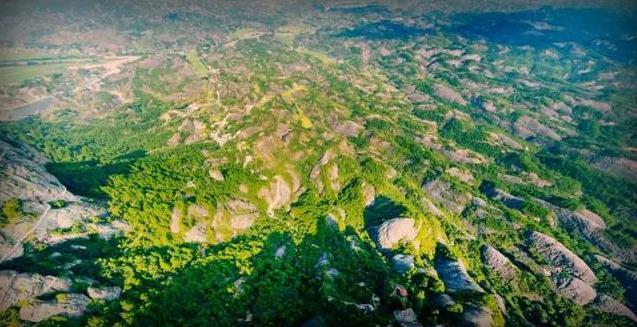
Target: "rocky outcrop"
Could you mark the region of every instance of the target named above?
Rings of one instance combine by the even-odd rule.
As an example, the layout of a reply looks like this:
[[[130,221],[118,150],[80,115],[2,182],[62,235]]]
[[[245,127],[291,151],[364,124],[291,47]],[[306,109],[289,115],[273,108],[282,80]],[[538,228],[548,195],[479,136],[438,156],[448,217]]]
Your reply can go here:
[[[491,327],[494,323],[493,314],[492,310],[485,306],[478,306],[473,304],[469,304],[465,306],[465,307],[461,317],[462,325],[468,326],[483,327]]]
[[[503,280],[508,281],[512,280],[518,274],[518,269],[513,265],[509,259],[496,249],[489,245],[485,245],[482,249],[482,258],[485,265],[500,276]]]
[[[258,216],[258,211],[256,206],[249,202],[242,200],[238,199],[234,199],[229,201],[223,206],[223,210],[230,216],[230,224],[233,231],[242,231],[248,229],[256,220]]]
[[[199,243],[203,243],[207,242],[207,236],[206,238],[207,231],[207,227],[205,223],[198,223],[184,234],[184,241],[188,242]]]
[[[282,208],[290,204],[294,192],[288,183],[284,179],[283,177],[276,175],[268,185],[263,187],[259,190],[258,195],[261,199],[265,201],[267,205],[267,214],[270,216],[274,216],[274,210]]]
[[[65,294],[58,299],[45,301],[37,300],[26,306],[20,308],[19,315],[22,320],[33,322],[39,322],[54,316],[60,315],[68,317],[78,317],[84,314],[90,301],[90,300],[86,295],[80,294]]]
[[[540,199],[535,199],[538,203],[554,212],[559,223],[562,227],[570,233],[587,240],[598,247],[606,253],[609,253],[623,261],[633,263],[637,262],[637,255],[634,249],[623,249],[607,239],[603,232],[606,226],[602,218],[596,214],[586,209],[582,209],[575,212],[568,209],[558,207]]]
[[[21,273],[11,270],[0,271],[0,311],[4,311],[21,301],[30,301],[43,294],[55,292],[68,292],[71,288],[71,282],[66,279],[59,278],[52,276],[44,276],[37,274],[25,273]]]
[[[554,270],[559,271],[564,270],[585,282],[592,285],[597,279],[594,273],[584,261],[568,249],[562,244],[553,238],[544,234],[534,231],[529,236],[530,245],[534,247],[553,267]]]
[[[596,291],[588,284],[584,281],[576,277],[568,276],[565,277],[561,276],[556,276],[553,280],[557,293],[564,297],[569,299],[578,304],[583,305],[587,304],[593,300],[597,295]]]
[[[121,294],[121,288],[116,286],[111,287],[104,287],[100,288],[94,287],[90,287],[87,289],[87,293],[91,299],[110,301],[114,300],[119,298]]]
[[[463,293],[467,292],[484,293],[484,290],[478,285],[475,282],[469,275],[463,264],[459,261],[455,261],[445,258],[438,258],[435,263],[435,269],[444,283],[446,288],[446,291],[450,293]]]
[[[433,87],[435,93],[437,96],[446,100],[463,106],[468,104],[467,102],[459,93],[445,85],[441,84],[437,84]]]
[[[637,316],[628,308],[620,302],[608,296],[603,294],[599,294],[591,304],[595,308],[601,311],[609,313],[620,316],[627,317],[637,324]]]
[[[66,191],[66,188],[59,182],[57,178],[47,172],[44,166],[47,162],[45,158],[38,153],[32,148],[23,144],[13,144],[0,138],[0,202],[13,198],[34,200],[44,203],[53,200],[78,201],[77,197]]]
[[[595,259],[605,267],[622,285],[626,291],[626,295],[627,305],[635,312],[637,312],[637,272],[628,269],[623,267],[617,263],[607,258],[597,255],[596,254]]]
[[[323,155],[319,161],[312,169],[309,176],[311,181],[316,187],[319,193],[323,193],[325,187],[321,175],[325,176],[328,182],[328,186],[331,190],[336,192],[340,190],[341,186],[339,179],[339,168],[337,162],[334,161],[334,156],[330,150],[327,150]]]
[[[378,244],[381,249],[391,249],[401,241],[408,242],[416,238],[418,232],[418,228],[414,220],[410,218],[394,218],[383,223],[379,226],[376,227],[371,231]]]
[[[528,116],[522,116],[514,123],[513,128],[517,136],[526,139],[540,136],[548,138],[557,141],[561,140],[561,136],[549,128],[539,122],[535,119]]]
[[[392,257],[392,264],[393,270],[400,274],[403,274],[414,267],[414,255],[397,254]]]
[[[90,203],[82,202],[72,202],[66,204],[63,208],[55,209],[50,209],[46,215],[42,220],[41,224],[34,230],[34,234],[39,241],[45,241],[50,236],[50,232],[56,229],[68,229],[79,223],[84,222],[93,217],[105,217],[107,214],[106,209]]]
[[[471,197],[463,192],[458,192],[452,189],[450,185],[440,179],[435,179],[424,184],[422,188],[428,195],[449,210],[456,213],[461,213],[465,208],[471,199]]]
[[[365,182],[362,186],[363,198],[364,203],[365,207],[371,206],[374,202],[375,198],[375,190],[373,186]]]
[[[393,314],[395,320],[398,325],[402,327],[418,327],[423,326],[417,321],[417,316],[411,307],[407,309],[394,311]]]
[[[519,209],[523,207],[524,200],[518,197],[512,195],[504,191],[494,187],[489,187],[484,190],[485,195],[486,195],[492,199],[501,202],[508,207],[514,209]]]

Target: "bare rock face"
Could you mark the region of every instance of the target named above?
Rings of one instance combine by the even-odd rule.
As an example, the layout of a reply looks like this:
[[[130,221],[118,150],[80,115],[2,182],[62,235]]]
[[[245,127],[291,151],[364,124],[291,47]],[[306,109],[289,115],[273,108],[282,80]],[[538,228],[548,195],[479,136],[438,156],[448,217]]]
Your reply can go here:
[[[626,296],[627,304],[633,311],[637,312],[637,272],[628,269],[623,267],[617,263],[607,258],[597,255],[596,254],[595,259],[603,265],[622,285],[626,291]]]
[[[533,137],[542,136],[557,141],[561,140],[561,136],[556,133],[552,130],[539,122],[535,119],[528,116],[522,116],[514,123],[513,128],[517,136],[526,139]]]
[[[542,200],[536,199],[538,203],[551,210],[555,213],[558,221],[561,226],[571,233],[584,238],[604,251],[623,261],[633,263],[637,262],[637,254],[634,249],[623,249],[612,242],[604,235],[603,231],[606,227],[602,218],[596,214],[590,211],[585,209],[575,212],[568,209],[558,207]]]
[[[578,304],[583,305],[587,304],[593,300],[597,295],[596,291],[588,284],[580,279],[575,277],[570,276],[566,277],[561,277],[557,276],[553,281],[557,291],[557,293],[569,299]]]
[[[485,194],[492,199],[502,202],[505,205],[510,208],[516,209],[520,209],[525,201],[518,197],[512,195],[508,193],[497,188],[493,187],[485,190]]]
[[[392,257],[392,260],[393,270],[400,274],[403,274],[409,270],[414,267],[414,255],[397,254]]]
[[[92,217],[102,217],[107,215],[106,209],[86,202],[70,202],[65,207],[57,209],[50,209],[42,219],[41,223],[33,232],[37,239],[41,241],[46,241],[50,235],[50,232],[56,229],[61,228],[61,229],[70,228],[75,224],[83,222]]]
[[[485,245],[482,249],[482,258],[484,262],[489,268],[497,273],[504,281],[509,281],[514,278],[518,274],[518,269],[513,265],[509,259],[496,249],[489,245]]]
[[[30,304],[21,308],[19,312],[21,320],[33,322],[39,322],[54,316],[60,315],[68,317],[77,317],[82,316],[85,312],[90,300],[86,295],[80,294],[66,294],[59,300],[41,301],[37,300]]]
[[[373,186],[367,183],[364,183],[362,187],[363,193],[363,198],[365,207],[367,207],[373,204],[375,199],[375,190]]]
[[[41,295],[52,292],[68,292],[71,288],[71,282],[66,279],[62,279],[52,276],[44,276],[37,274],[21,273],[11,270],[0,271],[0,311],[4,311],[21,301],[29,301]]]
[[[461,213],[465,208],[471,199],[469,195],[457,192],[451,189],[450,185],[440,179],[435,179],[424,184],[422,188],[431,198],[437,201],[450,211],[457,213]]]
[[[465,308],[461,317],[463,324],[467,326],[484,327],[488,327],[493,326],[494,322],[493,317],[493,312],[489,308],[484,306],[480,307],[473,304],[468,304]]]
[[[637,324],[637,316],[628,308],[620,302],[608,296],[603,294],[599,294],[592,303],[593,306],[599,310],[605,312],[620,316],[627,317]]]
[[[187,242],[199,243],[203,243],[207,242],[206,234],[206,230],[207,230],[206,224],[202,223],[199,223],[193,227],[188,231],[184,234],[184,240]]]
[[[590,161],[591,165],[598,169],[602,170],[618,177],[633,180],[637,180],[637,160],[632,160],[627,158],[617,157],[602,156],[594,158]]]
[[[111,287],[102,287],[104,288],[89,287],[87,290],[88,296],[92,299],[111,301],[119,298],[121,294],[121,288],[116,286]]]
[[[267,203],[267,212],[269,216],[274,216],[274,210],[285,207],[287,205],[289,205],[292,200],[293,191],[283,177],[279,176],[275,176],[270,183],[259,190],[258,195],[263,200]]]
[[[403,310],[398,310],[393,312],[394,318],[398,325],[402,327],[418,327],[423,326],[418,322],[416,313],[410,308]]]
[[[434,91],[436,95],[448,101],[456,103],[460,105],[467,105],[467,102],[459,93],[443,84],[437,84],[435,85],[434,86]]]
[[[475,282],[468,274],[466,269],[461,262],[450,260],[446,258],[438,258],[435,263],[435,268],[446,287],[446,291],[450,293],[462,293],[467,292],[484,293],[484,290],[478,285]]]
[[[242,231],[248,229],[255,222],[258,217],[258,211],[257,207],[253,204],[247,201],[239,199],[234,199],[229,201],[223,206],[222,210],[227,213],[230,217],[230,224],[233,231]]]
[[[593,272],[584,261],[559,242],[551,237],[538,232],[532,232],[529,238],[531,245],[550,263],[559,270],[566,270],[574,276],[589,284],[594,284],[597,279]]]
[[[409,218],[394,218],[383,223],[379,226],[375,228],[372,232],[380,248],[385,249],[391,249],[400,242],[404,241],[408,242],[413,240],[417,236],[418,230],[413,219]]]
[[[19,145],[12,144],[0,138],[0,182],[0,202],[13,198],[24,199],[30,199],[43,202],[59,199],[67,201],[78,201],[77,197],[66,191],[65,187],[59,182],[57,178],[46,171],[44,166],[47,160],[29,146],[21,144]]]

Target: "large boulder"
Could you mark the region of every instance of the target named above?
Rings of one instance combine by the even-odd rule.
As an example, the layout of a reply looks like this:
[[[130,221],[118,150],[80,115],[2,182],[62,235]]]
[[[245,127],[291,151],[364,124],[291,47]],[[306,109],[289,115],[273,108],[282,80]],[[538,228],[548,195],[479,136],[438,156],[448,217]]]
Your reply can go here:
[[[637,316],[628,308],[620,302],[606,295],[602,294],[598,294],[594,301],[591,303],[593,307],[597,308],[598,310],[620,316],[627,317],[637,324]]]
[[[400,274],[403,274],[408,271],[414,267],[414,255],[397,254],[392,257],[392,262],[393,270]]]
[[[595,283],[597,279],[594,273],[584,261],[568,249],[558,241],[551,237],[541,233],[533,231],[529,236],[530,245],[534,247],[547,261],[553,265],[553,269],[557,271],[565,270],[574,276],[591,285]]]
[[[513,265],[509,259],[496,249],[489,245],[485,245],[482,249],[482,258],[484,263],[504,280],[509,281],[515,277],[518,273],[518,269]]]
[[[121,288],[116,286],[111,287],[104,287],[100,288],[94,287],[90,287],[87,289],[87,293],[91,299],[103,300],[108,301],[114,300],[119,298],[121,294]]]
[[[379,226],[373,229],[372,233],[381,249],[391,249],[401,241],[409,242],[415,239],[418,233],[418,229],[414,220],[410,218],[395,218],[384,222]]]
[[[456,261],[445,258],[438,258],[435,263],[435,269],[444,283],[446,288],[446,291],[450,293],[463,293],[467,292],[484,293],[484,291],[469,275],[465,267],[460,261]]]
[[[469,304],[465,306],[465,307],[461,317],[462,325],[466,326],[485,327],[491,327],[494,323],[493,314],[492,310],[485,306],[478,306],[473,304]]]
[[[82,316],[85,312],[90,301],[90,298],[82,294],[66,294],[54,300],[44,301],[37,300],[26,306],[20,308],[19,315],[22,320],[33,322],[39,322],[54,316],[60,315],[72,318]]]
[[[557,293],[569,299],[578,304],[583,305],[587,304],[593,300],[597,295],[596,291],[588,284],[580,279],[575,277],[569,276],[556,276],[553,280]]]
[[[55,292],[68,292],[71,288],[71,282],[66,279],[59,278],[52,276],[44,276],[37,274],[25,273],[21,273],[11,270],[0,271],[0,311],[4,311],[19,302],[26,301],[30,301],[43,294]]]

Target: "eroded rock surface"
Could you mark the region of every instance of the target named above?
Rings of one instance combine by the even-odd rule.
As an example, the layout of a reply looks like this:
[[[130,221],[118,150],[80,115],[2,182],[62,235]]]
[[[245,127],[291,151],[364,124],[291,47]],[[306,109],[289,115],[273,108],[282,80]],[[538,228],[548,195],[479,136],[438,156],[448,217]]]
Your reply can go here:
[[[450,293],[473,292],[480,293],[484,293],[484,290],[478,285],[475,282],[469,275],[463,264],[459,261],[455,261],[445,258],[438,258],[435,264],[435,268],[446,287],[446,291]]]
[[[587,264],[580,258],[558,241],[551,237],[538,232],[532,232],[529,236],[529,240],[531,244],[547,261],[551,263],[556,270],[566,270],[574,276],[591,285],[597,280],[596,276]]]
[[[485,245],[482,249],[482,257],[484,262],[488,267],[499,275],[503,280],[508,281],[514,278],[518,274],[518,269],[513,265],[509,259],[496,249],[489,245]]]
[[[372,234],[375,238],[380,248],[385,249],[390,249],[402,241],[409,242],[417,237],[418,229],[414,220],[410,218],[394,218],[383,223],[372,230]]]

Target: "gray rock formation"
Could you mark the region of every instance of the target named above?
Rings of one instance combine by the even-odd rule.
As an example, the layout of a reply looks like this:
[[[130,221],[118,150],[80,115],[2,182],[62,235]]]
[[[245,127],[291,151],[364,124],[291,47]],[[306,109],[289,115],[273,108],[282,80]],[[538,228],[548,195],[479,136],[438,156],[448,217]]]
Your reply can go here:
[[[435,85],[434,86],[434,91],[436,95],[448,101],[456,103],[463,106],[467,104],[467,102],[459,93],[443,84],[437,84]]]
[[[100,288],[94,287],[90,287],[87,289],[87,293],[91,299],[103,300],[107,301],[111,301],[119,298],[121,294],[121,288],[116,286],[111,287],[104,287]]]
[[[68,279],[63,279],[52,276],[44,276],[37,274],[21,273],[11,270],[0,271],[0,311],[4,311],[19,302],[26,301],[30,301],[43,294],[54,292],[68,292],[71,288],[71,283]]]
[[[623,267],[617,263],[607,258],[597,255],[596,254],[595,259],[603,265],[622,285],[626,291],[626,298],[628,307],[634,311],[632,312],[637,312],[637,272],[628,269]]]
[[[517,136],[526,139],[533,137],[542,136],[557,141],[561,140],[561,136],[549,128],[539,122],[535,119],[528,116],[522,116],[514,123],[513,128]]]
[[[637,316],[628,308],[620,302],[606,295],[602,294],[598,294],[598,295],[595,299],[591,304],[594,307],[601,311],[609,313],[620,316],[627,317],[637,324]]]
[[[493,188],[489,188],[485,190],[485,195],[494,200],[501,202],[508,207],[514,209],[520,209],[525,201],[518,197],[512,195],[504,191],[494,187]]]
[[[551,263],[556,270],[565,270],[574,276],[589,284],[594,284],[597,279],[593,272],[584,261],[559,242],[553,238],[544,234],[537,232],[532,232],[529,237],[530,245],[534,247],[547,261]]]
[[[565,277],[559,276],[555,276],[553,280],[557,293],[564,297],[569,299],[578,304],[583,305],[587,304],[593,300],[597,295],[596,291],[588,284],[580,279],[575,277],[569,276]]]
[[[489,327],[493,326],[494,322],[493,317],[493,312],[488,307],[482,306],[477,306],[473,304],[469,304],[464,306],[465,307],[461,317],[462,324],[466,326],[485,327]]]
[[[19,315],[22,320],[33,322],[39,322],[54,316],[60,315],[68,317],[77,317],[82,316],[85,312],[90,300],[86,295],[80,294],[66,294],[60,299],[45,301],[37,300],[26,306],[20,308]]]
[[[475,282],[468,274],[466,269],[461,262],[450,260],[446,258],[438,258],[435,263],[435,268],[446,287],[446,291],[450,293],[462,293],[467,292],[484,293],[484,290],[478,285]]]
[[[482,257],[483,261],[487,266],[501,277],[504,281],[509,281],[515,277],[518,273],[518,269],[513,265],[509,259],[496,249],[489,245],[485,245],[482,249]]]
[[[394,318],[398,325],[402,327],[418,327],[423,326],[417,321],[417,316],[414,311],[410,308],[403,310],[398,310],[393,312]]]
[[[0,202],[13,198],[24,199],[32,199],[44,203],[49,201],[58,199],[68,201],[78,201],[77,197],[66,191],[63,185],[52,175],[45,170],[44,165],[48,161],[31,147],[23,144],[12,144],[0,138]]]
[[[450,185],[440,179],[435,179],[424,184],[422,188],[431,198],[437,201],[450,211],[457,213],[461,213],[472,198],[469,195],[462,192],[457,192],[452,189]]]
[[[559,207],[537,198],[535,201],[554,212],[559,223],[568,232],[577,236],[582,237],[598,247],[606,253],[612,254],[615,257],[625,262],[633,263],[637,263],[637,254],[635,249],[623,249],[612,242],[604,235],[603,231],[606,227],[602,218],[596,214],[590,211],[585,209],[575,212],[571,210]]]
[[[392,257],[392,264],[393,270],[400,274],[403,274],[414,267],[414,255],[397,254]]]
[[[413,240],[417,236],[418,230],[414,220],[410,218],[394,218],[383,223],[372,230],[372,234],[376,240],[380,249],[391,249],[400,242],[403,241],[408,242]]]

